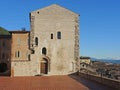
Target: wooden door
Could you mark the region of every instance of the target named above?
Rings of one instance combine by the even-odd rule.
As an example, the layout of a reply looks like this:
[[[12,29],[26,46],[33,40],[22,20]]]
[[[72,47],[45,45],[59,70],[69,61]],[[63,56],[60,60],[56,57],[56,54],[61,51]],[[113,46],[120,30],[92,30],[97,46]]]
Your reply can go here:
[[[41,73],[46,74],[48,73],[48,67],[47,63],[41,63]]]

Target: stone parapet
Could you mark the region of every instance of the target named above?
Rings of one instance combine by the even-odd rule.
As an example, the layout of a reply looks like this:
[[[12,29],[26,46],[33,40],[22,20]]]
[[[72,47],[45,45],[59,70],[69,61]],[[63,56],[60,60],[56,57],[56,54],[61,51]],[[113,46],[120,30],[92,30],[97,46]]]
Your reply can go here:
[[[79,74],[80,76],[88,79],[91,80],[95,81],[104,85],[106,85],[112,88],[114,88],[114,90],[120,90],[120,81],[111,79],[108,78],[95,75],[85,74],[87,73],[82,73],[80,72]]]

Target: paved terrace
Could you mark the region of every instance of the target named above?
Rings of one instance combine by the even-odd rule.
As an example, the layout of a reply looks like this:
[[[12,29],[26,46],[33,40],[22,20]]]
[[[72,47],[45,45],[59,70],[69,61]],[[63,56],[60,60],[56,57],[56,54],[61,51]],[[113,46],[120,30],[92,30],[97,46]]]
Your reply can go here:
[[[112,89],[108,87],[104,86],[94,82],[90,81],[84,79],[79,77],[80,76],[71,75],[73,76],[44,76],[38,77],[40,76],[30,77],[11,77],[13,78],[9,77],[0,77],[0,90],[114,90],[116,89]]]

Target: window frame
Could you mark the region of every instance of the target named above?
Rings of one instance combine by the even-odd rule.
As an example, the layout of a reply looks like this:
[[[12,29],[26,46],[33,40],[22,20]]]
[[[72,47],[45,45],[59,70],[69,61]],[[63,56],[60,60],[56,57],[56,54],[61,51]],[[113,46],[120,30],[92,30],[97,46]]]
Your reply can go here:
[[[59,30],[57,33],[57,39],[61,39],[61,32]]]

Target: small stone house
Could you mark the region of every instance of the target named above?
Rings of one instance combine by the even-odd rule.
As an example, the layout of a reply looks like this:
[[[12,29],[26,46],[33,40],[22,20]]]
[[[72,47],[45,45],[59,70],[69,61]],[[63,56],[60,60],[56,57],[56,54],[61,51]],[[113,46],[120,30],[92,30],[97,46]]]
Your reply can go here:
[[[80,68],[82,69],[83,68],[87,68],[91,63],[90,57],[85,57],[81,56],[80,59]]]

